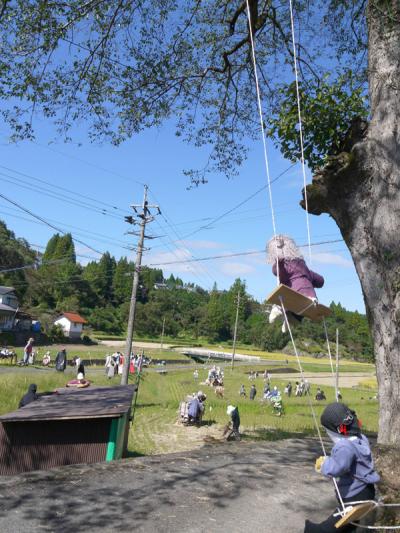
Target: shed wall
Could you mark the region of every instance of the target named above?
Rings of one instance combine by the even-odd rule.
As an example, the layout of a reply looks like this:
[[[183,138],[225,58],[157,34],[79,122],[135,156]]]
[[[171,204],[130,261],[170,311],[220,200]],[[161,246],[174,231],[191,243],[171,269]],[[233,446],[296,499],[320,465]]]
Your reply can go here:
[[[0,423],[0,475],[10,475],[33,470],[46,469],[64,465],[97,462],[105,460],[111,420],[110,418],[101,418],[86,420],[58,420],[52,421]]]

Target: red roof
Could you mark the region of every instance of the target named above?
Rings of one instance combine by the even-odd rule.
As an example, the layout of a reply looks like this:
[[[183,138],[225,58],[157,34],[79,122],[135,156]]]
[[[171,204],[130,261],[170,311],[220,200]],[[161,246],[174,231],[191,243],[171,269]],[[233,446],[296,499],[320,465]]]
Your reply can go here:
[[[64,312],[66,313],[62,313],[62,315],[72,322],[84,324],[88,322],[82,317],[76,313],[68,312]]]

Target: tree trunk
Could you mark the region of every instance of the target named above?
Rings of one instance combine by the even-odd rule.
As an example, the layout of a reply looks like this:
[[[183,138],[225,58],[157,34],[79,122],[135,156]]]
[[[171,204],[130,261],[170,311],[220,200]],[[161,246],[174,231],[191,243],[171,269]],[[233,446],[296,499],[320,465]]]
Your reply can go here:
[[[373,338],[376,362],[379,396],[379,425],[378,442],[385,444],[400,444],[400,131],[400,8],[397,0],[374,0],[368,6],[369,52],[369,89],[371,116],[369,124],[359,119],[353,122],[339,154],[329,158],[326,165],[316,173],[307,189],[309,211],[314,214],[329,213],[337,223],[353,258],[361,284],[369,322]]]

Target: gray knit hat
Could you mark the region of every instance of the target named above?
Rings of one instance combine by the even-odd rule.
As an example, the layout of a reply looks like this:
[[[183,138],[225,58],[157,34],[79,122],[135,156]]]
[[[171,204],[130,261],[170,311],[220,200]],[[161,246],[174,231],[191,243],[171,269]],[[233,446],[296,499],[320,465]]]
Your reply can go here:
[[[335,402],[326,406],[321,416],[321,423],[325,428],[335,432],[335,433],[342,434],[346,436],[351,435],[359,435],[360,433],[359,423],[355,411],[351,410],[346,404]]]

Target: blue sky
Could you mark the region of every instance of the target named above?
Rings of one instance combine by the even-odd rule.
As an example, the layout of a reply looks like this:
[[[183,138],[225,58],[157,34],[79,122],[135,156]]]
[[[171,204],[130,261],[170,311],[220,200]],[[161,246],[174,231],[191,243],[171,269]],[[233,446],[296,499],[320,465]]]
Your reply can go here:
[[[236,179],[228,180],[223,175],[210,175],[208,184],[188,190],[189,180],[181,171],[185,168],[201,168],[207,160],[208,151],[189,146],[173,135],[174,129],[170,123],[157,130],[148,130],[118,147],[90,144],[83,127],[72,132],[73,143],[51,142],[54,138],[54,129],[44,121],[36,120],[37,142],[26,141],[10,145],[6,125],[0,125],[0,191],[99,251],[108,251],[117,257],[124,255],[133,258],[135,254],[125,248],[133,245],[136,239],[125,232],[131,229],[124,221],[123,212],[107,208],[113,217],[44,196],[37,186],[50,187],[37,182],[37,178],[74,191],[78,200],[83,195],[96,199],[98,207],[106,207],[101,202],[117,207],[129,215],[129,204],[142,202],[144,181],[150,186],[150,203],[159,203],[163,214],[150,226],[148,233],[163,236],[148,243],[153,248],[145,254],[144,263],[153,264],[219,255],[263,250],[272,233],[271,214],[266,190],[210,227],[183,238],[238,204],[266,184],[266,178],[261,139],[251,145],[248,159]],[[220,289],[228,288],[238,276],[246,280],[249,293],[261,302],[275,286],[275,281],[265,260],[265,253],[200,262],[162,266],[165,275],[174,274],[209,289],[215,280]],[[360,287],[351,258],[344,243],[339,242],[312,247],[312,267],[326,278],[325,287],[318,292],[321,303],[340,301],[347,309],[365,311]],[[298,244],[307,244],[306,215],[298,204],[301,197],[302,177],[300,165],[295,165],[272,186],[277,232],[290,234]],[[36,245],[43,246],[54,232],[51,228],[37,223],[28,215],[0,198],[0,216],[17,235]],[[311,242],[317,242],[341,239],[337,226],[326,214],[318,217],[310,216]],[[271,177],[275,177],[290,165],[270,143],[268,149]],[[84,263],[99,255],[77,242],[78,259]],[[25,180],[24,187],[18,186],[16,179]],[[27,183],[36,190],[26,190]]]

